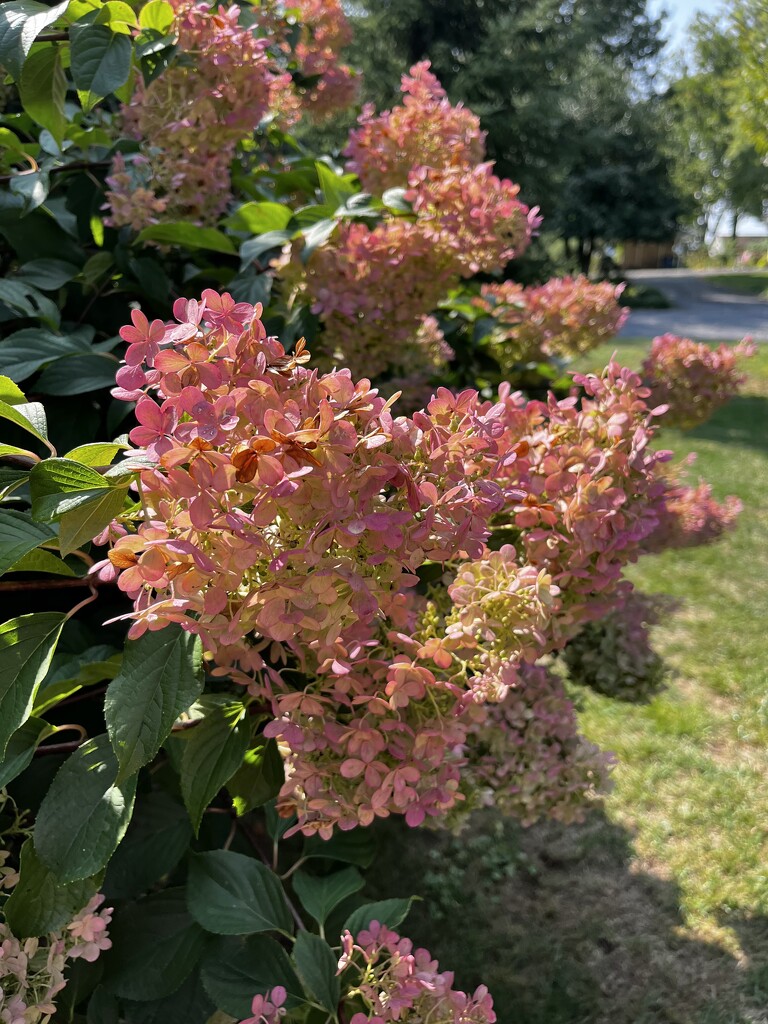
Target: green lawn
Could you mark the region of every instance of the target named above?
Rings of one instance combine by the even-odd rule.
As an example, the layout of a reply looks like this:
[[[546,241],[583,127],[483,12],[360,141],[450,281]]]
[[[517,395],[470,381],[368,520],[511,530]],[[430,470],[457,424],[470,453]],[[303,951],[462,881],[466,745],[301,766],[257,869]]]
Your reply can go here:
[[[474,831],[455,837],[405,831],[388,835],[398,848],[397,872],[382,881],[382,891],[415,891],[428,899],[415,910],[411,931],[469,986],[485,979],[495,994],[500,1024],[766,1024],[768,1001],[768,493],[768,347],[752,360],[750,385],[709,423],[686,436],[670,433],[663,442],[678,453],[698,452],[697,473],[714,483],[717,495],[738,494],[746,507],[736,530],[718,545],[643,559],[630,575],[643,590],[670,594],[684,602],[680,611],[655,630],[654,643],[672,668],[670,686],[646,705],[630,705],[585,692],[581,713],[584,733],[619,756],[614,791],[581,827],[518,829],[489,814]],[[647,342],[620,342],[621,360],[638,364]],[[594,366],[610,351],[602,351],[589,357]]]
[[[716,287],[733,292],[768,299],[768,272],[740,272],[715,275],[708,278],[709,283]]]

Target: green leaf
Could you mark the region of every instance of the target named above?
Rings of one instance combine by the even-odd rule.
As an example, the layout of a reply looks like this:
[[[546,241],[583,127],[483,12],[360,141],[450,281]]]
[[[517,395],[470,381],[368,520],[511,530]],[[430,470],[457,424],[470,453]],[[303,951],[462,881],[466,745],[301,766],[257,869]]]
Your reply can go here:
[[[218,792],[229,780],[242,763],[249,745],[250,727],[244,706],[241,702],[231,701],[226,704],[214,703],[207,698],[199,703],[204,710],[204,716],[198,725],[190,728],[183,741],[184,745],[181,767],[181,785],[182,795],[196,834],[199,829],[203,813]]]
[[[14,934],[20,937],[39,936],[62,929],[85,906],[98,890],[101,877],[88,878],[64,884],[42,863],[34,847],[32,840],[28,839],[21,848],[20,863],[20,878],[4,908],[4,915]]]
[[[290,1009],[304,1002],[303,987],[287,954],[280,944],[269,936],[259,934],[248,937],[245,941],[234,938],[219,939],[203,960],[202,974],[205,987],[216,1006],[240,1020],[249,1014],[254,994],[264,994],[270,989],[278,985],[284,986],[288,995],[286,1005]]]
[[[39,690],[33,709],[33,714],[41,715],[67,697],[83,688],[111,679],[118,673],[122,656],[113,652],[114,649],[106,645],[99,645],[85,649],[51,670]]]
[[[98,491],[109,489],[109,483],[93,469],[72,460],[61,458],[51,458],[35,465],[30,475],[30,488],[32,513],[35,518],[44,521],[53,521],[59,518],[66,512],[99,496]]]
[[[153,29],[163,34],[169,31],[174,21],[174,11],[172,5],[164,0],[152,0],[143,6],[139,14],[139,25],[144,29]]]
[[[345,832],[335,832],[330,840],[324,840],[317,836],[308,837],[304,844],[303,855],[304,859],[317,858],[327,858],[367,868],[373,863],[377,852],[376,840],[367,829],[360,828]]]
[[[242,935],[274,930],[291,933],[292,921],[279,878],[267,866],[252,858],[225,849],[193,855],[190,865],[187,902],[191,914],[207,931],[224,935]]]
[[[37,745],[48,735],[53,732],[53,728],[40,718],[30,717],[10,738],[7,745],[4,759],[0,765],[0,790],[26,769],[31,762]]]
[[[187,851],[192,837],[192,829],[185,808],[164,791],[157,790],[141,798],[138,802],[127,833],[109,863],[103,889],[109,899],[133,898],[144,892],[173,870]]]
[[[337,1010],[340,996],[340,982],[337,976],[337,957],[324,939],[307,931],[300,931],[297,935],[293,953],[299,975],[306,989],[323,1008],[335,1015]]]
[[[24,62],[37,36],[64,14],[68,6],[69,0],[64,0],[52,8],[35,0],[14,0],[0,5],[0,62],[10,73],[17,83],[20,79]]]
[[[125,1024],[226,1024],[226,1021],[218,1020],[214,1017],[216,1008],[205,991],[199,971],[195,969],[193,973],[177,991],[160,1000],[140,1002],[124,1001]],[[100,1019],[96,1024],[105,1024]]]
[[[116,487],[98,493],[90,500],[71,511],[68,511],[61,516],[59,530],[59,546],[63,556],[68,555],[96,536],[118,516],[124,506],[128,488]]]
[[[47,444],[47,426],[44,408],[40,403],[29,403],[22,405],[10,405],[0,400],[0,418],[8,420]]]
[[[12,193],[22,198],[24,206],[20,212],[21,216],[25,216],[43,204],[48,196],[50,185],[48,172],[42,170],[33,172],[27,171],[19,173],[11,179],[9,187]]]
[[[202,649],[201,640],[174,623],[162,630],[147,632],[138,639],[126,642],[121,672],[110,684],[106,694],[104,711],[108,733],[120,766],[118,781],[132,775],[155,757],[177,718],[193,704],[203,690]]]
[[[27,114],[39,125],[48,130],[59,145],[63,142],[66,125],[64,106],[67,88],[67,79],[62,67],[59,48],[55,45],[41,47],[30,55],[23,66],[19,88],[21,102]]]
[[[86,1024],[121,1024],[121,1017],[117,1000],[111,993],[107,992],[103,986],[99,985],[95,990],[88,1002],[86,1017]]]
[[[56,305],[46,296],[29,284],[20,279],[5,279],[0,281],[0,302],[4,303],[22,316],[40,320],[53,328],[58,327],[60,322],[60,314]]]
[[[354,175],[344,176],[338,175],[324,163],[318,161],[315,165],[317,172],[318,178],[325,202],[334,211],[343,206],[349,198],[360,190],[354,183]]]
[[[6,747],[11,736],[27,719],[31,713],[37,691],[49,668],[65,619],[63,613],[46,612],[19,616],[0,625],[0,757],[5,755]]]
[[[82,445],[70,450],[62,457],[87,466],[104,466],[110,464],[118,452],[125,450],[130,446],[118,441],[109,443],[105,442],[99,442]]]
[[[64,356],[77,354],[89,349],[77,336],[63,336],[38,328],[26,328],[10,335],[0,343],[0,371],[17,382],[25,380],[42,367]]]
[[[36,384],[36,390],[49,395],[77,395],[114,386],[116,373],[119,368],[117,361],[108,354],[95,354],[72,355],[54,362],[43,371]]]
[[[113,947],[106,959],[105,988],[123,998],[139,1001],[145,1001],[163,998],[177,991],[193,970],[205,949],[207,936],[186,910],[185,889],[173,888],[151,895],[128,907],[118,915],[110,931]]]
[[[292,884],[295,892],[305,909],[319,924],[323,925],[332,911],[347,898],[362,889],[364,882],[362,875],[352,866],[325,876],[316,876],[300,870],[293,877]]]
[[[105,866],[127,830],[132,813],[136,787],[136,777],[120,785],[116,784],[118,765],[106,734],[85,742],[62,765],[42,802],[35,827],[35,847],[42,861],[64,882],[73,881],[93,875]]]
[[[44,550],[35,550],[26,554],[9,568],[7,572],[24,572],[45,573],[74,578],[77,575],[68,564],[51,552]]]
[[[278,794],[285,780],[284,764],[276,743],[273,739],[258,738],[257,744],[246,752],[243,764],[226,784],[231,797],[236,813],[241,816],[253,809],[261,806]]]
[[[20,280],[44,291],[53,291],[72,280],[79,273],[79,268],[73,264],[57,259],[42,258],[25,263],[20,269],[18,276]]]
[[[90,110],[98,101],[119,89],[129,77],[133,52],[131,40],[124,34],[114,32],[105,25],[80,23],[73,26],[70,32],[71,72],[75,86],[79,93],[85,110]]]
[[[232,242],[225,234],[213,228],[200,227],[186,222],[173,222],[153,225],[142,229],[137,238],[138,243],[150,241],[168,245],[176,245],[189,249],[203,249],[226,254],[235,254],[236,251]]]
[[[282,230],[272,230],[243,243],[240,248],[241,265],[245,266],[271,250],[282,246],[294,237],[294,232],[288,229]]]
[[[265,202],[248,202],[239,207],[232,216],[228,217],[226,223],[237,230],[244,230],[256,235],[286,228],[293,215],[290,207],[277,203],[263,201]]]
[[[316,223],[302,233],[304,237],[304,246],[301,252],[301,257],[302,263],[307,263],[316,248],[322,245],[330,238],[337,226],[337,222],[332,219],[324,219]]]
[[[354,937],[362,930],[366,929],[374,920],[391,929],[397,928],[405,919],[409,913],[413,897],[407,899],[395,898],[367,904],[355,910],[347,919],[342,930],[349,930]]]
[[[0,574],[7,571],[26,555],[44,543],[49,543],[55,539],[55,532],[48,526],[34,521],[28,513],[12,510],[0,509]]]

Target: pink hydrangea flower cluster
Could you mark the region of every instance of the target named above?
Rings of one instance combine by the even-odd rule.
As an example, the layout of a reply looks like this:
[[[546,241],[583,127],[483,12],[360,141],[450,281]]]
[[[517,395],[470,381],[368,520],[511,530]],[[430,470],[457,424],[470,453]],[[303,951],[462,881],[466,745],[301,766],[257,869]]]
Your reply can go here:
[[[371,103],[364,107],[356,129],[351,132],[344,154],[347,158],[349,170],[356,173],[365,189],[379,195],[391,187],[403,186],[415,167],[464,168],[481,163],[485,153],[485,134],[481,129],[478,117],[460,104],[452,105],[439,81],[430,70],[430,62],[424,61],[413,66],[401,79],[402,105],[377,115]]]
[[[86,907],[63,929],[39,938],[18,939],[4,922],[0,921],[0,1023],[5,1024],[37,1024],[48,1021],[56,1011],[55,998],[66,986],[65,970],[68,961],[79,958],[94,962],[103,951],[112,947],[107,933],[112,913],[111,907],[100,909],[105,898],[100,894],[93,897]]]
[[[134,602],[132,635],[174,622],[200,635],[218,673],[228,673],[274,716],[264,733],[277,739],[287,769],[278,807],[287,815],[298,813],[300,830],[325,836],[397,812],[413,825],[449,814],[465,799],[460,782],[476,730],[524,669],[543,653],[560,647],[579,626],[615,601],[622,569],[658,523],[656,504],[661,488],[653,473],[664,456],[647,448],[653,430],[640,377],[611,364],[602,377],[578,378],[586,398],[530,403],[502,388],[500,403],[483,402],[473,390],[455,395],[443,388],[414,416],[393,418],[388,401],[344,369],[322,374],[307,367],[302,344],[291,355],[264,332],[257,308],[207,290],[200,301],[177,300],[174,323],[150,322],[137,310],[121,333],[128,346],[115,395],[138,403],[131,439],[151,462],[140,474],[141,513],[131,514],[107,531],[113,550],[93,571],[113,577]],[[442,565],[444,578],[433,594],[416,593],[419,569]],[[506,529],[512,543],[491,552],[486,543],[495,529]]]
[[[615,601],[624,567],[637,559],[646,541],[659,524],[659,502],[665,486],[658,476],[671,453],[652,450],[649,445],[657,428],[646,400],[651,396],[638,375],[612,361],[601,375],[575,375],[574,380],[585,392],[581,401],[574,397],[558,401],[551,394],[547,403],[526,400],[507,385],[500,387],[506,434],[519,456],[504,467],[507,481],[519,488],[523,498],[507,508],[508,523],[519,532],[516,544],[522,560],[547,572],[561,592],[560,608],[550,621],[550,649],[561,647],[583,622],[599,616]]]
[[[113,574],[135,603],[133,635],[173,621],[198,634],[222,671],[231,669],[276,715],[267,731],[282,743],[289,774],[281,801],[284,810],[300,809],[302,826],[329,834],[334,823],[347,828],[396,811],[416,825],[427,815],[439,815],[457,799],[459,751],[468,725],[457,713],[466,701],[467,676],[443,671],[415,639],[404,595],[417,581],[416,570],[426,562],[484,558],[490,517],[505,504],[503,488],[493,479],[498,462],[498,411],[469,391],[457,397],[444,389],[415,417],[393,419],[388,404],[364,381],[356,384],[347,370],[322,375],[305,367],[306,352],[287,355],[275,339],[267,338],[255,308],[209,291],[198,301],[175,303],[176,324],[151,323],[137,310],[121,333],[128,346],[125,365],[118,373],[117,397],[138,401],[132,438],[155,464],[141,473],[142,516],[111,531],[110,561],[94,571]],[[538,602],[520,595],[546,592],[537,573],[524,587],[501,596],[517,609],[506,657],[526,657],[542,616]],[[487,614],[487,631],[508,626],[502,606]],[[298,668],[311,681],[300,691],[290,682]]]
[[[652,649],[649,627],[657,623],[661,615],[672,610],[673,602],[662,600],[658,594],[650,596],[632,590],[605,616],[596,622],[588,623],[564,648],[563,659],[572,681],[610,696],[632,701],[647,699],[660,689],[666,674],[664,660]]]
[[[462,777],[463,790],[468,794],[467,811],[482,805],[494,806],[528,826],[545,816],[567,823],[581,820],[593,794],[607,791],[613,758],[579,735],[575,709],[565,693],[562,681],[543,665],[527,666],[518,672],[507,669],[501,678],[507,682],[507,695],[500,703],[489,706],[486,718],[473,729],[470,736],[468,762]]]
[[[495,285],[484,285],[474,303],[496,321],[491,336],[494,352],[504,372],[508,372],[521,363],[545,361],[549,359],[570,359],[589,351],[617,333],[625,323],[629,310],[618,305],[624,285],[615,286],[605,282],[594,284],[585,276],[553,279],[541,286],[524,287],[511,281]]]
[[[177,35],[179,51],[193,60],[179,60],[147,86],[139,80],[131,102],[122,110],[125,129],[142,143],[141,152],[128,163],[118,155],[107,179],[109,222],[118,227],[127,224],[136,229],[164,220],[183,220],[198,224],[215,224],[230,202],[230,167],[238,144],[254,132],[269,113],[288,125],[297,119],[304,101],[319,112],[329,112],[336,103],[345,104],[353,99],[354,82],[350,71],[335,60],[335,47],[346,41],[348,29],[341,4],[304,1],[293,5],[306,13],[295,55],[303,74],[317,83],[300,95],[277,56],[290,48],[285,40],[287,27],[268,5],[252,9],[259,12],[255,24],[241,25],[238,5],[216,7],[202,0],[172,0],[176,15],[172,31]]]
[[[325,330],[320,342],[327,360],[371,376],[408,377],[420,324],[453,285],[477,272],[496,270],[524,250],[541,220],[518,199],[519,187],[494,175],[490,163],[482,163],[483,141],[475,116],[460,106],[452,106],[426,63],[415,66],[403,80],[404,104],[377,117],[367,108],[346,152],[364,187],[379,192],[394,184],[402,186],[413,210],[413,218],[389,217],[372,227],[362,223],[344,224],[301,266],[296,252],[290,250],[278,265],[288,305],[301,295],[320,317]]]
[[[288,773],[279,803],[285,814],[299,812],[299,828],[325,835],[398,812],[412,825],[449,813],[462,798],[461,775],[472,733],[492,702],[502,699],[519,668],[559,642],[552,625],[566,602],[551,579],[550,568],[563,569],[569,557],[529,560],[525,544],[490,552],[486,546],[494,517],[527,516],[542,503],[524,434],[539,426],[541,403],[530,418],[509,416],[508,403],[485,403],[472,391],[456,396],[441,388],[425,410],[397,420],[366,380],[355,384],[347,370],[323,374],[306,368],[302,346],[291,356],[264,333],[256,308],[207,291],[200,301],[177,301],[175,324],[151,323],[137,310],[121,333],[128,347],[115,394],[136,403],[137,426],[130,435],[154,464],[140,473],[142,515],[112,527],[110,560],[94,571],[112,575],[135,602],[133,634],[174,621],[201,636],[220,672],[228,671],[275,715],[265,733],[278,739]],[[417,570],[429,561],[444,564],[449,575],[441,609],[413,592]],[[619,420],[620,384],[603,385],[591,383],[599,413],[583,412],[582,435],[600,418]],[[583,577],[610,530],[600,526],[615,514],[616,493],[593,508],[595,534],[578,564]],[[579,594],[583,605],[598,586],[593,579]],[[625,499],[643,502],[645,493],[639,488]],[[589,491],[587,479],[577,481],[579,493]],[[296,671],[306,680],[297,690]]]
[[[441,972],[438,964],[425,949],[413,949],[413,942],[373,920],[367,928],[354,937],[347,930],[342,937],[342,954],[339,964],[341,979],[346,988],[345,1000],[350,1006],[349,1024],[387,1024],[399,1021],[428,1021],[432,1024],[494,1024],[497,1018],[493,1008],[493,1001],[486,987],[480,985],[472,995],[453,989],[454,977],[453,972]]]
[[[450,257],[436,250],[418,224],[400,217],[382,221],[373,228],[361,223],[340,224],[329,243],[315,250],[306,266],[302,266],[295,251],[279,270],[285,295],[290,291],[308,298],[312,311],[320,316],[325,332],[319,342],[323,346],[327,362],[348,367],[355,375],[362,374],[375,378],[395,368],[409,374],[411,364],[422,353],[421,344],[416,340],[423,317],[434,309],[450,287],[456,275]]]
[[[714,412],[738,392],[745,379],[738,366],[740,360],[753,356],[757,351],[755,345],[747,338],[735,346],[721,345],[716,349],[669,333],[653,339],[651,351],[643,364],[642,371],[653,394],[654,403],[668,406],[664,424],[687,430],[708,420]]]
[[[315,82],[302,96],[303,104],[314,119],[321,119],[335,112],[350,107],[356,100],[358,83],[352,68],[338,61],[338,54],[350,43],[352,36],[351,28],[339,0],[291,0],[289,6],[299,12],[301,30],[299,39],[295,46],[295,55],[302,76]]]
[[[702,480],[695,485],[687,484],[679,468],[671,468],[662,476],[663,488],[657,507],[659,524],[643,544],[643,552],[656,553],[666,550],[686,548],[713,543],[734,527],[743,507],[741,500],[734,496],[727,496],[722,503],[713,498],[711,485]],[[696,458],[691,454],[683,465],[690,465]]]
[[[382,388],[386,394],[400,394],[399,403],[405,411],[425,407],[430,401],[435,389],[431,382],[453,359],[455,355],[454,351],[448,343],[436,318],[430,315],[423,318],[417,329],[414,337],[403,348],[399,369],[400,375],[391,377]]]

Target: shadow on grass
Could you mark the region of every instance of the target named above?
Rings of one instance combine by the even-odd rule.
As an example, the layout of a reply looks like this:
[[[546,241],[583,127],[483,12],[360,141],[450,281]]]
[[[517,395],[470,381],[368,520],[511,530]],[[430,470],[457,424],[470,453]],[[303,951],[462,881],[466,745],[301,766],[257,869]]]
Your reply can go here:
[[[707,422],[690,431],[687,436],[693,439],[703,439],[717,443],[750,447],[768,453],[768,397],[749,395],[739,395],[732,399]]]
[[[459,988],[487,983],[494,996],[499,1024],[761,1024],[768,980],[768,926],[765,921],[724,921],[758,949],[748,969],[720,946],[682,934],[679,890],[676,883],[639,870],[633,864],[632,836],[596,809],[582,826],[548,825],[524,831],[489,813],[480,816],[473,828],[457,837],[391,826],[384,830],[375,897],[412,891],[425,898],[412,911],[405,932],[431,951],[445,969],[454,970]]]

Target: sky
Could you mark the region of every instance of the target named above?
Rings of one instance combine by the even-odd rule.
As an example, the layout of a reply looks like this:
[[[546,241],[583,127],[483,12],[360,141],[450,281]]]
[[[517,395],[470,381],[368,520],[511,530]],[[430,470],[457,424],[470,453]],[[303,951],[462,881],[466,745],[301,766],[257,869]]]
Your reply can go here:
[[[649,7],[652,13],[656,14],[665,9],[670,15],[665,24],[665,30],[669,38],[669,42],[672,49],[685,48],[688,26],[698,12],[702,12],[711,14],[725,6],[724,0],[651,0]]]

